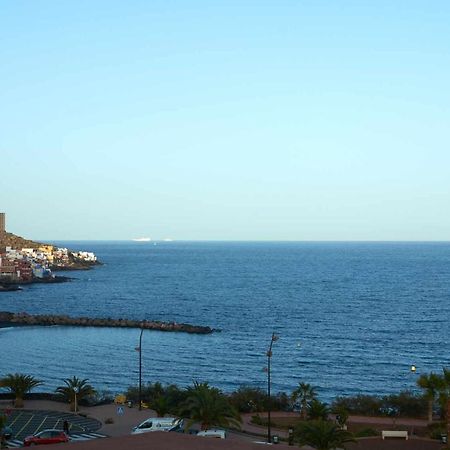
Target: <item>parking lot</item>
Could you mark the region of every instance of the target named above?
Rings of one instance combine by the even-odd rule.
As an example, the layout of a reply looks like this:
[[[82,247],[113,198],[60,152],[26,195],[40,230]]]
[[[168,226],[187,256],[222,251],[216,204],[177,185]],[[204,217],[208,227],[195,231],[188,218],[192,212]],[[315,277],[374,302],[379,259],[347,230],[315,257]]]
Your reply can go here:
[[[8,447],[16,447],[21,446],[24,438],[34,434],[45,429],[63,429],[63,423],[66,419],[69,424],[69,430],[71,439],[75,441],[105,437],[105,434],[96,433],[102,426],[101,422],[93,418],[89,418],[74,414],[57,411],[43,410],[0,410],[0,413],[7,414],[7,425],[12,429],[13,435],[8,442]]]

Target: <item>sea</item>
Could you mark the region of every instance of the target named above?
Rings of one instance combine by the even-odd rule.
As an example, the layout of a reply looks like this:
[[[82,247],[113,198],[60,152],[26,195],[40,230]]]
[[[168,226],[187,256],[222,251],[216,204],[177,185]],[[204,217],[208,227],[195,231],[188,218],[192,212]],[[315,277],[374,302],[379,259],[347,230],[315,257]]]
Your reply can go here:
[[[279,338],[274,342],[271,363],[272,391],[289,393],[302,381],[315,386],[322,401],[331,402],[335,397],[362,394],[386,395],[404,390],[417,391],[416,380],[421,373],[439,372],[450,364],[450,243],[364,242],[149,242],[71,241],[54,243],[75,250],[94,251],[103,264],[91,270],[60,273],[74,278],[70,282],[58,284],[35,284],[23,287],[22,291],[0,293],[0,310],[36,314],[62,314],[77,317],[102,317],[168,321],[209,326],[219,331],[206,335],[153,331],[144,331],[142,338],[143,381],[188,386],[194,381],[206,381],[228,393],[245,385],[267,389],[267,352],[273,332]],[[67,377],[85,377],[100,391],[116,394],[139,382],[139,329],[54,327],[10,327],[0,329],[0,375],[15,372],[30,374],[45,382],[41,390],[51,392]],[[414,374],[410,369],[413,364],[417,369]]]

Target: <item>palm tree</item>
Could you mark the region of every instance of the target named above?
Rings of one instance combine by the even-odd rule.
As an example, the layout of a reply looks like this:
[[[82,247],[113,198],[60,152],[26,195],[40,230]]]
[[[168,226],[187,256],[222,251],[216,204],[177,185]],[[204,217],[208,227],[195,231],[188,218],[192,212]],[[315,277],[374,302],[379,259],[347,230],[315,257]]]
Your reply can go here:
[[[317,393],[315,389],[312,385],[308,383],[300,382],[298,387],[292,392],[292,399],[294,403],[299,402],[300,404],[300,412],[302,419],[306,419],[307,407],[308,403],[313,400],[317,398]]]
[[[343,406],[339,406],[333,411],[336,415],[336,420],[337,424],[341,427],[341,429],[347,430],[347,422],[349,417],[349,413],[347,409]]]
[[[430,374],[423,374],[418,378],[417,382],[418,386],[424,390],[424,396],[428,401],[428,422],[432,423],[433,411],[433,407],[436,397],[443,386],[443,378],[435,373],[431,372]]]
[[[30,375],[16,373],[14,374],[8,374],[4,377],[0,379],[0,387],[9,389],[11,393],[15,395],[15,402],[14,404],[16,408],[20,408],[24,406],[23,399],[26,393],[30,391],[34,388],[44,383]]]
[[[56,390],[56,392],[63,395],[70,403],[70,410],[75,412],[76,408],[76,403],[85,398],[94,395],[96,392],[94,388],[88,383],[88,379],[80,379],[74,375],[72,378],[67,378],[62,381],[66,384],[63,386],[59,386]]]
[[[151,403],[151,408],[156,412],[158,417],[163,417],[169,412],[170,408],[169,402],[166,396],[161,395],[157,397]]]
[[[330,410],[327,404],[322,402],[317,399],[313,399],[308,403],[307,408],[307,415],[309,420],[327,420]]]
[[[313,447],[317,450],[330,450],[338,448],[345,448],[344,444],[348,442],[355,442],[352,433],[342,429],[336,424],[330,421],[318,420],[314,421],[304,422],[299,424],[295,430],[295,434],[301,445],[308,445]]]
[[[448,403],[450,396],[450,369],[443,367],[443,375],[441,376],[441,380],[442,384],[440,388],[438,399],[441,411],[441,418],[446,419],[449,411],[447,411]]]
[[[239,413],[230,404],[228,400],[219,389],[209,386],[207,382],[199,383],[195,381],[193,387],[187,388],[187,397],[181,409],[181,415],[189,419],[187,425],[188,429],[194,422],[200,422],[202,430],[215,426],[227,427],[233,425],[240,426],[241,419]]]

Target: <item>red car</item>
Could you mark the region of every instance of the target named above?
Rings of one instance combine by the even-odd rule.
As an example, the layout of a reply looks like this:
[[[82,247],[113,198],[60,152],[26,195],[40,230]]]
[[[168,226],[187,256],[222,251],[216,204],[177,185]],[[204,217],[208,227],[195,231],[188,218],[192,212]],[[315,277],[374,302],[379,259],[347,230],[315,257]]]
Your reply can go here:
[[[52,444],[69,442],[69,437],[64,431],[56,429],[46,429],[32,436],[26,437],[24,440],[24,447],[28,447],[32,445],[37,445]]]

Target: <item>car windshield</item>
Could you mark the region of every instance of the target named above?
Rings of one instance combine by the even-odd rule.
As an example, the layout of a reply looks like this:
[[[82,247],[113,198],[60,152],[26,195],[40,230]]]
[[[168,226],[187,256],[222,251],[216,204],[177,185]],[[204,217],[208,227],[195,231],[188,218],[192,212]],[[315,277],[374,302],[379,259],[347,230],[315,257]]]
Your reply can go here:
[[[51,433],[47,431],[45,431],[40,433],[36,436],[38,437],[41,438],[46,438],[51,437]]]

